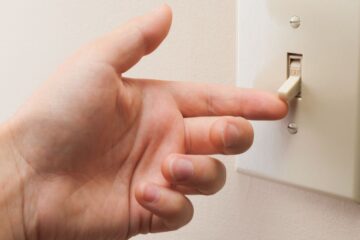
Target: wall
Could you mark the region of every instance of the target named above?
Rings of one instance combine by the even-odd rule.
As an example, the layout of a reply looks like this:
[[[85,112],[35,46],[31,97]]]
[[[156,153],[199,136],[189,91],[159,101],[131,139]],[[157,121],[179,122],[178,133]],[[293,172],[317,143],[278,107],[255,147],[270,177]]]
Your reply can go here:
[[[135,239],[178,240],[182,239],[213,240],[228,239],[261,240],[306,240],[310,239],[323,240],[360,240],[360,206],[351,202],[322,195],[237,174],[234,170],[233,157],[222,157],[228,168],[227,186],[217,195],[212,197],[192,197],[196,210],[194,220],[186,227],[176,232],[135,237]],[[86,0],[81,1],[47,0],[30,1],[26,0],[12,0],[2,4],[0,11],[0,27],[2,31],[0,43],[0,87],[1,91],[0,114],[0,121],[4,121],[52,71],[67,56],[82,43],[110,29],[134,15],[140,14],[163,2],[159,0]],[[146,58],[133,70],[127,75],[155,78],[188,81],[200,81],[235,85],[235,0],[168,0],[175,13],[173,28],[168,39],[156,53]]]

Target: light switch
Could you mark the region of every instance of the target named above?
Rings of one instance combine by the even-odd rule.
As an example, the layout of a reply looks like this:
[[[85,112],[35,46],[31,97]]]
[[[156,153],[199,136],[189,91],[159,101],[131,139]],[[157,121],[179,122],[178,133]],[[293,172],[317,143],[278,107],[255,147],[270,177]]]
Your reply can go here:
[[[297,1],[291,0],[258,1],[248,0],[238,0],[238,34],[237,82],[238,86],[268,90],[276,93],[279,89],[279,95],[289,101],[289,114],[285,119],[273,122],[253,121],[255,136],[253,147],[246,153],[237,157],[236,166],[239,172],[355,200],[360,202],[360,1],[350,1],[336,0],[327,2],[308,0]]]

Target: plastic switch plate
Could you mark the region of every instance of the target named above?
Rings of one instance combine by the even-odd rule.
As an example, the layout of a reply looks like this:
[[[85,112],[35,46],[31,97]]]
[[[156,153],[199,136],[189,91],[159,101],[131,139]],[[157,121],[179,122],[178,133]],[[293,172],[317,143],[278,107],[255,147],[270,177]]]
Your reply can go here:
[[[294,185],[360,201],[360,33],[360,1],[352,0],[315,1],[311,0],[280,0],[268,1],[238,0],[238,33],[237,84],[241,87],[251,87],[276,92],[288,78],[288,56],[293,53],[301,55],[301,97],[296,97],[289,102],[290,110],[289,115],[283,120],[271,122],[253,121],[255,136],[254,145],[248,152],[238,157],[236,167],[239,172]]]

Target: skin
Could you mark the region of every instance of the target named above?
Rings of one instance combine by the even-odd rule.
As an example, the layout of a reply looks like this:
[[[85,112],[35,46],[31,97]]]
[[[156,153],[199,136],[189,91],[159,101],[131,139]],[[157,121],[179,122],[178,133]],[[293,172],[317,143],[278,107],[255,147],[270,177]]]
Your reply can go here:
[[[12,118],[0,128],[0,239],[127,239],[137,234],[168,231],[180,228],[192,219],[193,207],[186,195],[191,194],[211,195],[220,190],[225,182],[226,174],[222,162],[206,155],[217,154],[239,154],[247,150],[253,142],[253,130],[247,119],[275,120],[284,117],[287,112],[287,105],[271,93],[216,85],[125,78],[123,74],[143,57],[155,50],[166,36],[170,28],[172,15],[170,8],[165,5],[145,15],[133,20],[82,48],[57,70]]]

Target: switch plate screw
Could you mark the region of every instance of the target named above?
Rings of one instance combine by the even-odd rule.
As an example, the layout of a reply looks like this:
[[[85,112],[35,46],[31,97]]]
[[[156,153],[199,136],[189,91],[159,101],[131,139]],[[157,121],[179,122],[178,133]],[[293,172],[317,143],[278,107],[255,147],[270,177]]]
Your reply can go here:
[[[299,28],[301,24],[301,21],[299,16],[292,16],[290,20],[290,25],[295,29]]]
[[[288,128],[289,133],[292,134],[296,134],[298,131],[298,127],[296,123],[289,123]]]

